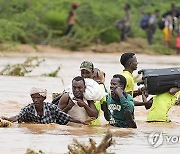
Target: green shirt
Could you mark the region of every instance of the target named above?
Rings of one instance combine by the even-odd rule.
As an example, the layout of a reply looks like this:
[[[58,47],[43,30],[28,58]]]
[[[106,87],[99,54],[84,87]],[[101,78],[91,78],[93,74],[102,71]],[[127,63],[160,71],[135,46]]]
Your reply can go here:
[[[124,127],[124,128],[128,127],[127,124],[125,114],[124,112],[127,110],[129,110],[132,114],[133,117],[134,115],[134,103],[133,99],[131,95],[126,93],[126,97],[122,96],[119,100],[120,101],[117,101],[113,100],[111,96],[108,97],[106,103],[107,103],[109,118],[109,124],[117,127]]]
[[[148,122],[153,121],[160,121],[169,122],[170,120],[168,116],[168,112],[171,107],[172,107],[179,96],[180,94],[180,92],[178,92],[174,95],[172,95],[168,92],[164,92],[166,93],[159,94],[153,97],[153,102],[152,106],[149,111],[147,120]]]
[[[134,79],[132,73],[131,73],[128,71],[123,71],[122,74],[126,79],[127,85],[126,83],[125,92],[129,93],[127,92],[132,92],[132,96],[133,96],[134,86]]]

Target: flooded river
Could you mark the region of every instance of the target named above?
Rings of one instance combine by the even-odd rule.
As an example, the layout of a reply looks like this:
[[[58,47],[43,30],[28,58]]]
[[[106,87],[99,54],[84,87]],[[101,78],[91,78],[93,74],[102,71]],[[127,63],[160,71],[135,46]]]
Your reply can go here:
[[[45,125],[37,124],[19,124],[15,123],[11,128],[0,128],[0,154],[24,154],[27,148],[30,148],[36,151],[41,150],[48,154],[63,154],[68,152],[68,145],[71,144],[74,138],[81,142],[87,143],[90,136],[99,144],[108,128],[112,131],[115,144],[108,149],[111,152],[119,154],[120,153],[162,153],[166,154],[173,153],[179,153],[180,149],[180,106],[175,106],[171,109],[169,114],[172,121],[171,123],[146,123],[147,112],[144,107],[135,107],[135,117],[138,127],[136,130],[132,129],[118,128],[111,127],[106,125],[107,123],[102,116],[102,127],[87,127],[89,126],[78,127],[62,126],[54,124]],[[47,101],[51,101],[53,92],[62,92],[65,86],[71,82],[72,78],[80,74],[79,67],[82,61],[87,60],[92,61],[94,65],[106,73],[106,87],[109,88],[109,83],[113,74],[120,73],[123,68],[119,62],[120,53],[114,53],[103,54],[93,53],[68,53],[64,52],[62,53],[39,53],[7,55],[0,55],[0,71],[8,64],[15,64],[24,62],[29,57],[36,56],[40,59],[44,59],[45,61],[24,77],[0,76],[0,116],[12,116],[17,114],[21,108],[31,102],[29,91],[33,86],[45,88],[48,90],[48,94]],[[180,66],[180,57],[176,56],[161,56],[157,55],[151,56],[141,54],[137,54],[137,58],[139,63],[138,70],[144,68],[160,68]],[[154,148],[148,143],[148,137],[153,131],[163,132],[164,142],[161,146]],[[53,72],[59,65],[61,68],[57,77],[44,77],[43,74]],[[170,144],[166,139],[167,135],[170,139],[174,138],[174,141],[170,140]],[[137,76],[137,71],[135,71],[133,75]]]

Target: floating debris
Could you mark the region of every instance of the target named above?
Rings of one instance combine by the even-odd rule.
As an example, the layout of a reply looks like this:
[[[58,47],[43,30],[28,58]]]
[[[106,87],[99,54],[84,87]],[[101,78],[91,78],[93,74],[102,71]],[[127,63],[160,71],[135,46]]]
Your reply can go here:
[[[12,124],[13,123],[7,120],[4,120],[0,118],[0,127],[10,127]]]
[[[75,139],[74,138],[73,143],[72,145],[68,145],[69,152],[67,153],[72,154],[109,154],[106,151],[108,147],[110,147],[113,143],[112,137],[112,133],[108,130],[106,133],[106,136],[102,139],[101,143],[97,146],[96,147],[96,142],[92,139],[90,137],[89,141],[89,145],[82,144],[80,143]]]
[[[63,94],[61,93],[57,93],[53,92],[52,95],[52,100],[53,100],[59,96]]]
[[[28,148],[26,151],[26,154],[46,154],[44,152],[40,150],[37,152],[33,150]]]
[[[44,60],[39,60],[38,57],[29,57],[31,58],[27,58],[22,64],[8,65],[6,65],[4,69],[1,72],[0,70],[0,75],[18,76],[23,76],[28,73],[32,72],[32,70],[36,67],[37,67],[44,61],[46,60],[42,59]]]
[[[60,72],[61,67],[59,66],[56,70],[52,72],[47,74],[43,74],[42,76],[55,77],[59,76],[58,75],[59,70]]]

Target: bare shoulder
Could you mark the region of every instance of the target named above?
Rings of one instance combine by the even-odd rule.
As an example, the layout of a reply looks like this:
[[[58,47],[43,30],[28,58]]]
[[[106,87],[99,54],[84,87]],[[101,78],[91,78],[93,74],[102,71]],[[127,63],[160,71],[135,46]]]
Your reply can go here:
[[[66,93],[62,94],[62,95],[59,101],[59,102],[64,101],[62,102],[66,101],[65,102],[69,100],[69,93]]]

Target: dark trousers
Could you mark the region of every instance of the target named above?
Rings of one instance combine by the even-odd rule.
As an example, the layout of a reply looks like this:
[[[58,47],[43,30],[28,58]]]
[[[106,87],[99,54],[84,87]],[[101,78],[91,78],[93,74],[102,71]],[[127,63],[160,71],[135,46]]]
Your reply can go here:
[[[121,32],[120,37],[123,42],[126,38],[126,37],[130,36],[131,32],[131,30],[129,26],[124,26],[121,30]]]
[[[68,25],[68,26],[64,34],[65,35],[69,34],[70,30],[71,31],[73,27],[73,25]]]
[[[147,28],[146,32],[148,44],[151,45],[153,42],[153,36],[154,32],[152,30],[148,29]]]

